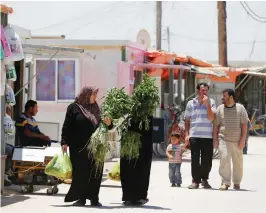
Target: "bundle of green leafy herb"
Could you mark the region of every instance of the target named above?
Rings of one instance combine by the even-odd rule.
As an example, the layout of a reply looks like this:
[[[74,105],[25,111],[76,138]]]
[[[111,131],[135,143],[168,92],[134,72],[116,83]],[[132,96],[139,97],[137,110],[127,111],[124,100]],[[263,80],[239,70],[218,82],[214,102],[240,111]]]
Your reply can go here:
[[[139,150],[141,146],[141,142],[140,140],[141,134],[136,132],[132,131],[125,130],[122,134],[121,140],[121,144],[120,153],[121,157],[124,157],[130,160],[135,159],[137,159],[139,156]]]
[[[156,108],[159,104],[159,92],[157,87],[155,84],[155,79],[152,78],[145,74],[143,80],[140,85],[137,86],[134,90],[132,97],[133,106],[128,119],[129,119],[131,123],[139,123],[139,129],[142,130],[144,125],[145,130],[149,130],[150,126],[150,118],[154,113]],[[141,147],[140,134],[134,131],[130,131],[128,130],[123,131],[121,139],[121,147],[120,152],[122,157],[125,157],[130,160],[133,159],[137,159],[139,155],[139,148]]]
[[[92,135],[90,139],[87,144],[87,149],[90,156],[91,153],[93,157],[95,162],[96,175],[99,174],[104,165],[105,156],[109,149],[109,145],[107,141],[108,139],[108,129],[106,125],[102,122],[101,122],[99,126],[96,130]]]
[[[101,110],[103,114],[103,117],[107,117],[112,119],[113,120],[118,119],[124,116],[129,113],[130,113],[132,106],[132,102],[131,97],[126,94],[123,90],[124,89],[113,88],[108,92],[105,100],[103,104],[102,105]]]
[[[159,97],[159,92],[158,88],[155,84],[155,79],[152,78],[147,75],[149,74],[144,74],[144,77],[142,83],[136,87],[134,91],[132,96],[132,100],[134,104],[131,112],[131,116],[132,120],[136,122],[140,122],[140,124],[139,128],[142,129],[144,123],[145,127],[145,131],[149,129],[149,117],[151,117],[154,113],[156,108],[158,107],[160,98]]]
[[[124,89],[112,88],[107,94],[104,102],[101,107],[102,115],[102,119],[109,118],[114,121],[120,119],[130,112],[132,107],[132,101],[130,97],[122,90]],[[88,154],[92,154],[95,161],[95,164],[97,171],[100,171],[103,167],[106,154],[110,149],[108,141],[108,128],[102,121],[98,128],[93,134],[90,139],[87,145]],[[124,121],[120,121],[121,124]]]

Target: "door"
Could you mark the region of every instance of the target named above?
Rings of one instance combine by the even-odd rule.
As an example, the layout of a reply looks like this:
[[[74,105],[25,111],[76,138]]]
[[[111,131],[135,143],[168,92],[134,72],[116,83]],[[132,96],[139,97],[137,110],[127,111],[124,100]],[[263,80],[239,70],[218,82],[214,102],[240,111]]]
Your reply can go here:
[[[31,66],[32,66],[31,62],[29,62],[25,64],[24,74],[23,79],[23,84],[25,86],[22,92],[23,94],[22,108],[24,112],[24,107],[27,101],[31,99],[31,83],[28,84],[27,83],[30,81],[31,73]],[[25,84],[27,84],[26,86]]]
[[[124,86],[124,91],[129,95],[131,95],[133,91],[134,87],[134,74],[133,65],[130,64],[125,62],[120,61],[120,62],[117,63],[117,78],[116,87],[119,88],[123,88]]]

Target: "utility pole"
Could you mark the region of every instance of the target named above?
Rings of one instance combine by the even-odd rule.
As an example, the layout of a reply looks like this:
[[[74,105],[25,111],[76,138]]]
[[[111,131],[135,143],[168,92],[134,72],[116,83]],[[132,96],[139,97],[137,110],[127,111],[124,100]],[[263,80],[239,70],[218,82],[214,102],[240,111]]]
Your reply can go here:
[[[170,52],[170,29],[168,25],[167,28],[167,40],[168,48],[168,52]]]
[[[218,43],[219,63],[220,65],[225,67],[228,66],[227,55],[227,35],[226,20],[227,16],[226,11],[226,1],[217,1],[218,17]]]
[[[162,1],[156,1],[156,48],[157,50],[161,50],[161,46],[162,34],[161,30],[162,22]]]

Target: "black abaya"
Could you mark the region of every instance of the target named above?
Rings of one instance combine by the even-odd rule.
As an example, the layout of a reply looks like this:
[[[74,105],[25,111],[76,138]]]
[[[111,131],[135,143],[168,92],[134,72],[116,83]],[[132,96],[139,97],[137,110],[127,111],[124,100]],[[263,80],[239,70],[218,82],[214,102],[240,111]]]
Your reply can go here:
[[[88,199],[96,203],[99,199],[99,193],[103,172],[103,168],[100,172],[95,170],[95,163],[92,157],[88,155],[88,152],[86,148],[84,150],[83,148],[89,140],[92,135],[96,129],[92,123],[83,114],[78,106],[74,103],[69,105],[62,130],[62,140],[61,144],[68,144],[70,151],[70,157],[73,169],[72,176],[72,183],[68,193],[65,198],[65,202],[72,202],[78,200],[83,200]]]
[[[149,184],[153,150],[152,133],[152,118],[150,121],[150,127],[148,131],[143,130],[139,130],[139,123],[132,123],[129,130],[137,132],[141,134],[141,147],[139,151],[139,158],[136,160],[129,160],[125,158],[121,157],[120,160],[120,172],[122,188],[123,193],[122,200],[125,201],[136,202],[142,199],[147,199]]]

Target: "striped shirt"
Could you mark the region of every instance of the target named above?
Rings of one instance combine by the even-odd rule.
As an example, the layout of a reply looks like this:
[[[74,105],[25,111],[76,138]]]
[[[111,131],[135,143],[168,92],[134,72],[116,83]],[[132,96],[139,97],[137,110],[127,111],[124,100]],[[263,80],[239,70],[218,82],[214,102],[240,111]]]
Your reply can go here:
[[[180,145],[181,144],[169,144],[167,148],[167,152],[172,156],[174,157],[170,159],[169,157],[169,163],[182,163],[182,149]]]
[[[204,104],[199,104],[198,99],[199,98],[193,98],[195,99],[189,101],[186,107],[185,114],[185,118],[186,120],[190,120],[190,128],[189,135],[190,137],[203,138],[212,138],[212,134],[213,130],[212,122],[208,120],[207,113],[207,106]],[[211,107],[213,113],[217,112],[216,111],[216,105],[214,100],[213,99],[209,99],[209,103]]]
[[[18,132],[20,133],[18,133],[21,145],[26,146],[26,145],[31,143],[31,141],[34,145],[36,142],[36,138],[32,138],[27,136],[24,134],[24,130],[27,129],[31,132],[37,134],[41,134],[41,132],[36,121],[33,117],[28,117],[23,113],[18,119],[16,122],[16,128],[17,126],[20,130]],[[23,131],[20,131],[21,129]]]
[[[218,135],[219,139],[228,142],[233,142],[237,143],[240,141],[241,135],[241,124],[248,124],[249,120],[247,113],[243,105],[236,103],[235,105],[231,107],[227,107],[223,105],[220,105],[217,109],[215,120],[214,124],[217,125],[219,130]]]

